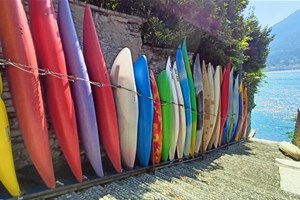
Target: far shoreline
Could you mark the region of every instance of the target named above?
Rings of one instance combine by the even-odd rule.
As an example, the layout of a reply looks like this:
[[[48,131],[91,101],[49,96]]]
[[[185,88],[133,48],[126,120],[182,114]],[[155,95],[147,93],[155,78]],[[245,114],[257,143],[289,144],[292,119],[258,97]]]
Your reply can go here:
[[[300,70],[300,66],[287,68],[281,67],[283,68],[279,67],[276,67],[276,69],[273,65],[272,68],[268,67],[267,66],[264,70],[264,72],[268,72],[281,71],[293,71]]]

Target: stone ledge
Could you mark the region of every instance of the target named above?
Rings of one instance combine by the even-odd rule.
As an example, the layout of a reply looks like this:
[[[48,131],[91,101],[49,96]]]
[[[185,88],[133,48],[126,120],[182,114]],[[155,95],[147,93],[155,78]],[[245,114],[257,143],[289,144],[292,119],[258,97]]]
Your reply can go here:
[[[300,195],[300,162],[293,161],[291,160],[276,158],[275,163],[279,166],[280,180],[280,188],[285,191],[290,192],[294,194]]]
[[[279,165],[290,168],[298,170],[300,174],[300,162],[295,161],[286,159],[276,158],[275,161],[277,165]]]
[[[92,5],[90,5],[90,6],[93,11],[101,13],[102,15],[109,16],[115,16],[123,18],[126,18],[128,21],[128,23],[135,23],[140,25],[146,22],[147,22],[147,20],[143,18],[135,16],[130,15],[123,13],[118,12],[105,9]],[[76,5],[78,5],[84,7],[86,6],[86,3],[76,0],[70,0],[70,2]]]
[[[256,142],[261,143],[270,144],[274,144],[279,145],[279,142],[275,141],[268,140],[256,138],[252,137],[253,138],[249,138],[248,141]]]

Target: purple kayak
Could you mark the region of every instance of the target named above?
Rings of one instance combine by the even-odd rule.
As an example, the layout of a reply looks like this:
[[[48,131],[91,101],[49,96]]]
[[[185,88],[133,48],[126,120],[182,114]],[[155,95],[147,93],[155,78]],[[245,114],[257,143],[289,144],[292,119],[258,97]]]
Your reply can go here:
[[[103,176],[103,171],[101,157],[99,138],[96,116],[93,98],[92,93],[91,86],[89,82],[77,80],[78,81],[71,82],[71,92],[75,107],[76,118],[80,140],[82,146],[93,168],[98,176]],[[69,5],[68,0],[60,0],[58,3],[58,21],[59,29],[61,36],[63,48],[65,54],[68,74],[72,75],[82,78],[89,81],[89,78],[83,56],[75,29]]]

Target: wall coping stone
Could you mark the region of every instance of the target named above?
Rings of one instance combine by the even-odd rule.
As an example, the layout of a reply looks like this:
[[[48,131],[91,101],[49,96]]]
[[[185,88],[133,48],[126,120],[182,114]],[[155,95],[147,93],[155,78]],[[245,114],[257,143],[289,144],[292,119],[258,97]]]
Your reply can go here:
[[[147,20],[143,18],[118,12],[102,8],[90,4],[90,7],[93,11],[101,13],[101,15],[108,16],[115,16],[127,19],[129,23],[134,23],[140,25],[141,25],[146,22],[147,22]],[[72,3],[79,6],[84,7],[87,5],[87,4],[78,0],[70,0],[70,3]]]

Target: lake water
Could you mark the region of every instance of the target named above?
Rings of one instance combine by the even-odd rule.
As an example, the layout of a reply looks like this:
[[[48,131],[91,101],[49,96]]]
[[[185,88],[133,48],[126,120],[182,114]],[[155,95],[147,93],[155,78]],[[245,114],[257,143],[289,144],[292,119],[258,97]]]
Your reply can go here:
[[[252,129],[256,129],[256,133],[255,137],[258,138],[271,140],[278,141],[289,141],[291,140],[286,133],[294,130],[295,121],[294,122],[298,107],[300,107],[300,70],[291,70],[287,71],[282,71],[266,72],[266,79],[267,83],[263,83],[259,90],[259,93],[255,96],[255,100],[256,106],[252,112]]]

